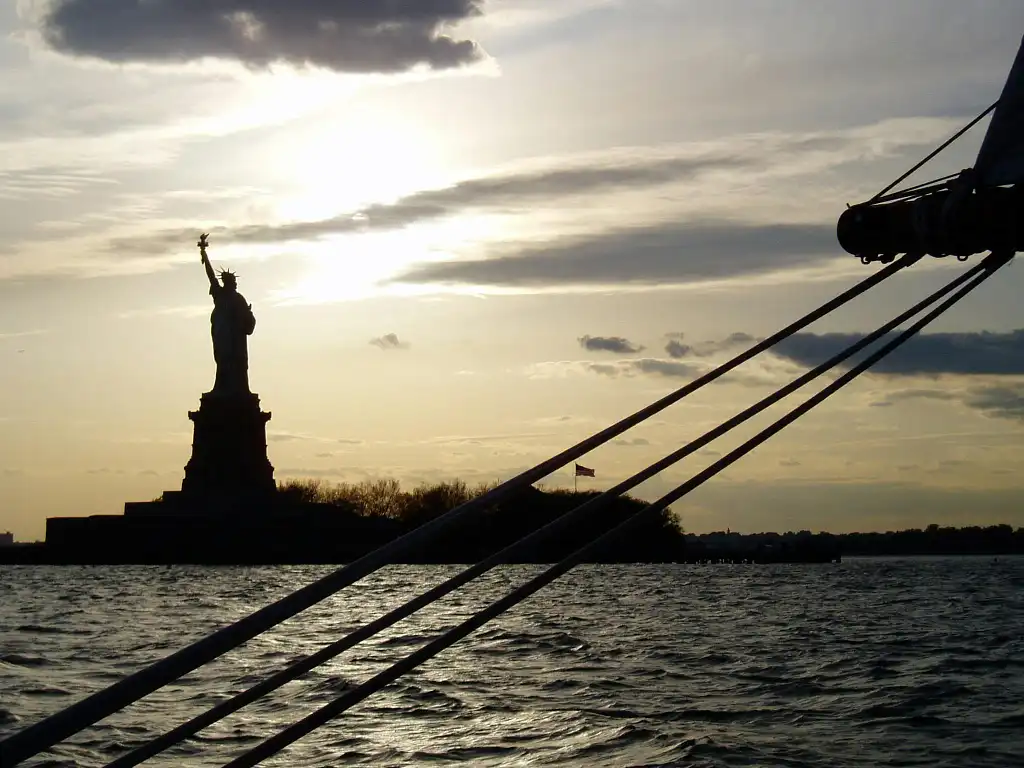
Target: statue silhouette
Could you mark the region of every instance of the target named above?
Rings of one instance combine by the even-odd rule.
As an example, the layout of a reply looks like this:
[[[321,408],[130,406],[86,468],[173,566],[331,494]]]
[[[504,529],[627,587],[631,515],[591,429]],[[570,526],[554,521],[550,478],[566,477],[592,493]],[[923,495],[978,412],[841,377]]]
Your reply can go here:
[[[208,234],[202,234],[197,245],[201,252],[201,259],[210,283],[210,294],[215,302],[211,317],[211,332],[215,362],[217,366],[215,383],[211,394],[220,395],[250,394],[248,376],[247,336],[252,334],[255,327],[255,319],[251,307],[237,290],[237,278],[231,271],[221,270],[221,281],[217,279],[206,252]]]

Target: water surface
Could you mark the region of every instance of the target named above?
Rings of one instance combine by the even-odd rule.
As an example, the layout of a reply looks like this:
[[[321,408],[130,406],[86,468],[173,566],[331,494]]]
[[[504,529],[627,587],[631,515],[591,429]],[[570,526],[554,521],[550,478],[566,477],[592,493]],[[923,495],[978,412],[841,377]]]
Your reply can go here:
[[[294,745],[265,765],[482,766],[1024,766],[1024,558],[851,559],[838,566],[582,566],[375,696]],[[0,735],[18,730],[331,570],[325,567],[0,567]],[[328,643],[455,572],[453,566],[399,566],[382,571],[25,765],[97,766],[260,680],[263,676]],[[537,566],[508,566],[493,573],[146,764],[217,767],[367,678],[537,572]]]

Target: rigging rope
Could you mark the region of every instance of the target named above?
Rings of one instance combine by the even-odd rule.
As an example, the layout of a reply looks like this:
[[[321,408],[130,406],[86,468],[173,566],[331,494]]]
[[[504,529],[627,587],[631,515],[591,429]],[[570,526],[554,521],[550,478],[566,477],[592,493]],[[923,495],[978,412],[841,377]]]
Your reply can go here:
[[[274,755],[428,660],[485,624],[518,604],[654,514],[661,511],[731,465],[829,397],[907,341],[986,280],[1013,257],[1012,253],[991,254],[982,261],[985,270],[899,335],[843,374],[820,391],[704,470],[618,525],[475,614],[350,691],[310,714],[228,763],[222,768],[249,768]]]
[[[888,192],[923,166],[978,123],[998,106],[1000,100],[997,100],[976,117],[911,168],[879,192],[869,200],[868,204],[876,203]]]
[[[493,505],[517,490],[538,481],[682,399],[865,292],[905,267],[916,262],[919,256],[905,255],[804,316],[713,370],[655,402],[468,502],[367,554],[355,561],[156,662],[48,717],[0,741],[0,765],[11,766],[36,754],[124,708],[328,597],[431,540],[465,516]]]
[[[960,173],[954,173],[926,182],[906,188],[900,191],[874,198],[871,203],[882,203],[922,196],[942,189],[946,187],[948,182],[958,177]]]
[[[824,362],[697,438],[589,501],[556,518],[551,522],[344,637],[301,659],[253,686],[107,764],[104,768],[128,768],[139,764],[288,683],[447,595],[498,565],[519,558],[538,544],[565,530],[574,523],[592,515],[618,497],[700,449],[842,363],[895,329],[985,269],[982,262],[965,271],[918,303]]]

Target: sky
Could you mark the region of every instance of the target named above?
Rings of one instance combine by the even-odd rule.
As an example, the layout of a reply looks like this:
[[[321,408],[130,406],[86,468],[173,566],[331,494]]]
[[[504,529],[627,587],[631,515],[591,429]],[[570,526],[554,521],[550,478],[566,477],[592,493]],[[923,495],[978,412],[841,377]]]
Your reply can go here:
[[[817,0],[401,0],[228,0],[188,3],[134,0],[20,0],[0,8],[0,523],[20,540],[42,539],[47,516],[110,514],[179,486],[192,444],[188,414],[214,382],[209,297],[195,242],[208,231],[213,265],[234,270],[258,321],[249,343],[250,384],[270,413],[267,449],[277,477],[346,482],[393,476],[406,486],[459,477],[471,483],[505,480],[659,398],[872,273],[837,245],[834,223],[846,205],[867,199],[997,99],[1024,32],[1024,6],[1017,0]],[[865,375],[674,507],[687,531],[866,530],[1024,522],[1024,272],[1013,262],[870,375]],[[597,471],[580,489],[604,489],[684,444],[904,310],[965,267],[929,258],[765,355],[579,460]],[[656,499],[803,399],[796,394],[731,435],[637,489],[637,496]],[[971,166],[988,123],[984,121],[914,177],[923,182]],[[572,487],[571,473],[563,470],[543,480],[544,487]]]

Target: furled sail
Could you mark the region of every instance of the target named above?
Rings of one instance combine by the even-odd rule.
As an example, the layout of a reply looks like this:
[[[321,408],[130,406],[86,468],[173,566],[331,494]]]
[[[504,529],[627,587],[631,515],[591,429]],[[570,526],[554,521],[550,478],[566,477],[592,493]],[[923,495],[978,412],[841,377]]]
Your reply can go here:
[[[974,167],[978,183],[983,186],[993,186],[1024,183],[1024,38],[1021,44],[978,154]]]

